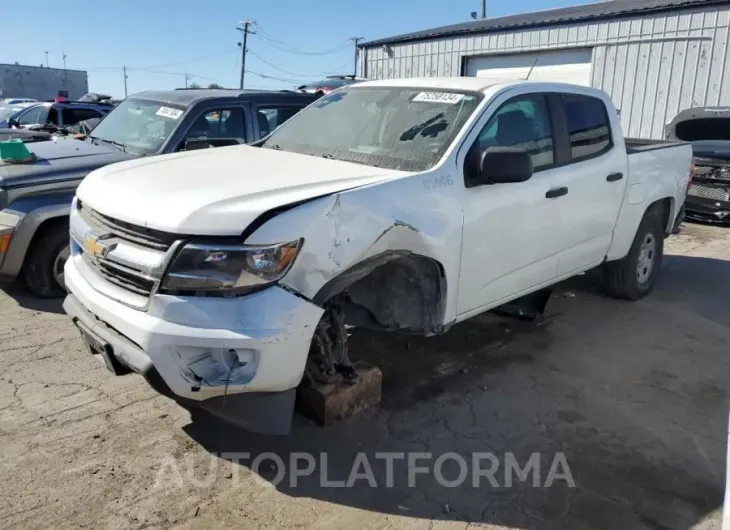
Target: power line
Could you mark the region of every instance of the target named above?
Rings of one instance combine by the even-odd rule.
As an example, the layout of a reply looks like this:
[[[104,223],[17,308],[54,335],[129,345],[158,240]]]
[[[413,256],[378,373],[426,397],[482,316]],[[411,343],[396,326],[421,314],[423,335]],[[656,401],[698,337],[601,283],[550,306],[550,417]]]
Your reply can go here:
[[[176,62],[158,65],[139,67],[126,67],[130,71],[135,70],[139,70],[163,68],[187,64],[221,56],[237,53],[235,50],[227,50],[229,51],[222,52]],[[99,67],[87,68],[83,69],[88,72],[118,71],[125,67],[122,66],[101,66]]]
[[[347,41],[344,41],[335,48],[329,50],[319,51],[304,51],[297,47],[292,46],[277,38],[266,31],[257,23],[253,22],[257,29],[258,36],[264,40],[270,45],[282,51],[289,53],[300,55],[316,56],[319,55],[328,55],[336,53],[348,47]]]
[[[208,59],[232,54],[237,52],[234,50],[229,50],[229,51],[198,57],[199,58],[190,59],[173,63],[144,67],[137,67],[131,69],[142,69],[146,68],[150,69],[163,68],[196,62]]]
[[[138,68],[134,70],[148,73],[165,74],[179,76],[186,76],[191,77],[198,78],[210,81],[217,82],[216,79],[211,78],[197,74],[192,74],[188,72],[174,72],[157,70],[151,69],[146,69]]]
[[[297,79],[285,78],[278,77],[265,74],[247,69],[246,72],[247,73],[257,76],[263,79],[270,79],[283,82],[297,84],[301,82],[301,78]]]
[[[351,63],[352,59],[348,60],[347,62],[333,70],[325,72],[311,72],[305,73],[299,72],[295,72],[284,69],[277,66],[265,59],[253,51],[250,50],[247,52],[254,56],[262,62],[272,68],[286,74],[295,76],[300,77],[319,77],[329,75],[333,73],[338,71]]]

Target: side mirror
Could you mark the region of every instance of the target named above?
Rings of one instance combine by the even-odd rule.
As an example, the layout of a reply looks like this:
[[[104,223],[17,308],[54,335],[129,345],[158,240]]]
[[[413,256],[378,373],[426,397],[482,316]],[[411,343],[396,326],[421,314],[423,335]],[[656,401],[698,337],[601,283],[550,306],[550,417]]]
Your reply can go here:
[[[184,146],[184,150],[187,151],[202,149],[205,149],[211,147],[209,141],[206,139],[186,139]]]
[[[8,120],[8,126],[11,128],[15,128],[19,127],[19,123],[16,119],[12,118],[11,118],[9,119]]]
[[[525,149],[510,147],[490,147],[482,155],[479,180],[484,184],[525,182],[530,179],[534,171],[531,157]]]

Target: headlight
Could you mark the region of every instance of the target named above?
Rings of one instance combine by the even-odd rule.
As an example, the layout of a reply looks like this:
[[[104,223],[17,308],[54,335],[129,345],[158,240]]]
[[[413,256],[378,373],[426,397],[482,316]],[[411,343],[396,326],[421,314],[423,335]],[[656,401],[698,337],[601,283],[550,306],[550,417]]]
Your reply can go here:
[[[302,240],[266,246],[237,246],[188,244],[184,246],[172,263],[162,285],[163,290],[188,291],[230,291],[234,293],[243,293],[276,281],[283,277],[292,265],[301,247]]]

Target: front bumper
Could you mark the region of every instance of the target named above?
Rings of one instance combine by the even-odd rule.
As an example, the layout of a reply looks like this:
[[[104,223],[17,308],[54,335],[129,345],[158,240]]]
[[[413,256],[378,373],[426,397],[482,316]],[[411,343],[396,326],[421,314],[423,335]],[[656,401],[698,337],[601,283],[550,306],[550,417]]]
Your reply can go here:
[[[707,222],[722,223],[730,222],[730,182],[704,178],[695,178],[691,185],[686,198],[686,213],[688,218]]]
[[[686,201],[686,217],[690,219],[716,223],[730,223],[730,201],[722,201],[692,196],[688,195]]]
[[[295,389],[302,378],[312,336],[322,312],[321,308],[277,286],[244,297],[232,298],[153,296],[147,311],[140,311],[113,300],[96,290],[93,283],[104,280],[81,275],[77,262],[83,258],[77,254],[66,263],[65,278],[69,294],[63,306],[74,322],[78,322],[110,346],[114,356],[119,362],[145,377],[156,390],[186,405],[197,405],[253,431],[282,434],[288,432],[294,403]]]

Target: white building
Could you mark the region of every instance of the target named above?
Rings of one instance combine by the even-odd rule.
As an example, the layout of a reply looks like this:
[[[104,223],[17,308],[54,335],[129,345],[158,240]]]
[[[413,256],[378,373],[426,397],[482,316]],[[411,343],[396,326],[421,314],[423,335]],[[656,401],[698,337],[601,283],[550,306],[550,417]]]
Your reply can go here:
[[[614,0],[579,6],[470,22],[411,33],[367,42],[360,46],[360,75],[373,79],[430,76],[474,76],[497,79],[523,78],[564,81],[601,88],[610,94],[621,113],[622,124],[627,137],[662,138],[666,124],[680,111],[694,106],[730,106],[730,66],[728,52],[730,21],[730,0]]]

